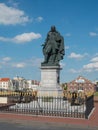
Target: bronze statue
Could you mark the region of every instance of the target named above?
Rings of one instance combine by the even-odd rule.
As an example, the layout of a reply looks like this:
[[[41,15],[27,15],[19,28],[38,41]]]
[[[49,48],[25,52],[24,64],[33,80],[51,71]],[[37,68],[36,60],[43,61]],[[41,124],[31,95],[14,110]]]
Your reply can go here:
[[[43,47],[44,61],[42,64],[42,65],[51,66],[59,65],[59,61],[62,60],[65,54],[64,45],[64,38],[59,34],[61,33],[57,32],[55,26],[51,26],[51,30],[48,32],[47,37],[44,44],[42,44]]]

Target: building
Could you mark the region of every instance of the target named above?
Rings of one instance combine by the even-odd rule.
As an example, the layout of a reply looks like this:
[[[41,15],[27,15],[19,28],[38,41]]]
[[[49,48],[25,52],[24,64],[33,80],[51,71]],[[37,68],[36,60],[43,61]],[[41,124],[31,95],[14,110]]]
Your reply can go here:
[[[94,82],[95,86],[95,89],[98,93],[98,80],[97,78]]]
[[[40,82],[36,80],[27,80],[28,86],[28,88],[34,90],[38,90],[39,86],[40,86]]]
[[[26,79],[22,77],[16,76],[18,77],[14,77],[12,80],[13,86],[13,90],[18,91],[27,90],[28,88],[28,84]]]
[[[67,90],[72,92],[76,91],[80,91],[89,92],[87,91],[91,92],[90,91],[94,92],[95,90],[95,84],[93,83],[89,80],[81,76],[79,76],[79,77],[72,81],[68,83],[67,84],[67,88],[68,86]]]
[[[22,77],[17,76],[12,79],[8,78],[0,78],[0,90],[6,90],[19,91],[34,90],[38,90],[39,86],[40,86],[40,82],[36,80],[26,80],[26,79]]]
[[[0,78],[0,90],[11,90],[13,86],[12,81],[11,82],[10,78]]]

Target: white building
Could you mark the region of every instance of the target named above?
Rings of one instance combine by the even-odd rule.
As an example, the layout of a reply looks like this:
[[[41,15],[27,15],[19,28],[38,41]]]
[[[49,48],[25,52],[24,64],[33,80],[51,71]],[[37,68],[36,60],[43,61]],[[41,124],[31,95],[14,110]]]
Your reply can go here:
[[[11,90],[13,86],[12,81],[11,82],[10,78],[0,78],[0,90]]]
[[[27,80],[28,86],[28,88],[34,90],[38,90],[39,86],[40,86],[40,82],[36,80]]]
[[[13,89],[16,90],[24,90],[28,89],[28,84],[26,79],[22,77],[16,76],[18,77],[14,77],[12,81],[13,83]]]

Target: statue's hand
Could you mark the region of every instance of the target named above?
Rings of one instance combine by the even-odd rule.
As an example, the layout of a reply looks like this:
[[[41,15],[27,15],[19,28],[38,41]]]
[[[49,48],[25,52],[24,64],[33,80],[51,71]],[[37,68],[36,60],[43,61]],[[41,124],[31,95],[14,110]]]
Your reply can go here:
[[[43,43],[41,46],[45,46]]]

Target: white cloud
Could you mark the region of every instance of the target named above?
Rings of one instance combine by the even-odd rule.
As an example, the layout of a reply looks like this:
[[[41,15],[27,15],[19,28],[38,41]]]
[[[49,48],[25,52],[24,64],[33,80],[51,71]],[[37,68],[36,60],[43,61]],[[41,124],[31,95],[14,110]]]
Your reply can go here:
[[[43,63],[44,59],[42,58],[38,58],[34,57],[28,61],[33,67],[39,67],[41,64],[42,61]]]
[[[72,69],[69,70],[69,72],[74,73],[81,73],[82,72],[81,68],[80,70],[76,70],[72,68]]]
[[[88,71],[98,71],[98,62],[92,62],[94,63],[90,63],[88,64],[83,66],[83,70],[84,69]]]
[[[65,50],[69,49],[69,46],[65,46]]]
[[[66,37],[70,37],[71,35],[71,33],[66,33],[65,35]]]
[[[6,62],[9,61],[11,61],[11,58],[9,57],[4,57],[2,60]]]
[[[98,62],[98,57],[95,57],[91,59],[91,62]]]
[[[69,72],[74,73],[89,72],[94,72],[98,71],[98,57],[95,57],[90,60],[92,62],[84,65],[83,66],[82,68],[77,70],[72,68],[72,69],[69,70]],[[85,55],[86,55],[86,54],[85,53]]]
[[[76,73],[78,72],[74,69],[73,69],[68,70],[72,73]]]
[[[19,68],[23,68],[27,65],[26,64],[22,62],[23,63],[20,63],[12,64],[12,67]]]
[[[41,34],[32,32],[28,33],[24,33],[16,36],[12,38],[0,37],[0,41],[7,42],[21,43],[29,42],[35,39],[37,39],[41,38]]]
[[[36,18],[36,21],[40,22],[43,21],[43,17],[40,16]]]
[[[60,62],[60,64],[61,68],[65,67],[66,64],[64,62]]]
[[[11,57],[4,57],[2,58],[1,59],[0,64],[2,67],[7,66],[9,65],[11,60],[12,60]]]
[[[95,56],[98,56],[98,53],[96,53]]]
[[[22,43],[29,42],[35,39],[41,38],[41,35],[38,33],[30,32],[32,33],[24,33],[20,35],[15,36],[12,40],[13,41],[17,43]]]
[[[98,36],[98,34],[94,32],[90,32],[89,35],[93,37],[96,36]]]
[[[77,59],[82,59],[85,55],[86,54],[83,55],[74,53],[73,51],[68,57],[70,58]]]
[[[98,57],[95,57],[90,60],[90,62],[92,62],[85,65],[83,65],[83,71],[86,72],[91,72],[98,71]]]
[[[35,67],[40,67],[42,61],[43,63],[44,59],[42,58],[38,58],[34,57],[30,59],[26,59],[28,60],[17,62],[19,61],[15,62],[11,60],[13,59],[10,57],[3,57],[5,58],[1,58],[0,65],[2,67],[6,67],[7,66],[11,68],[13,67],[14,68],[19,68],[32,67],[32,66]]]
[[[6,25],[10,25],[23,24],[30,21],[30,18],[29,20],[28,16],[25,15],[24,11],[17,9],[13,7],[9,7],[3,3],[0,3],[0,24]]]
[[[0,41],[7,42],[11,41],[11,39],[9,38],[4,37],[0,37]]]

